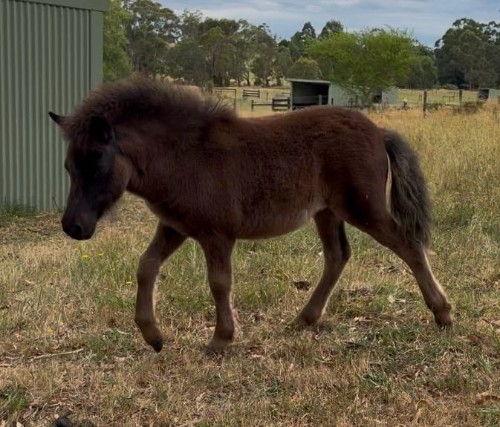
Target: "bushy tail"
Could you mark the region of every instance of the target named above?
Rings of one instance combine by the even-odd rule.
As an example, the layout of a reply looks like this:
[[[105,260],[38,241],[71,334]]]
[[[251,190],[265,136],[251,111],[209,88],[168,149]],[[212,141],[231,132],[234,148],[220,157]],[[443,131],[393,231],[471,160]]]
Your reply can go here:
[[[431,217],[431,207],[429,194],[417,155],[405,140],[396,132],[385,130],[385,147],[390,160],[392,173],[391,204],[391,212],[410,244],[421,244],[425,247],[429,246],[430,239]]]

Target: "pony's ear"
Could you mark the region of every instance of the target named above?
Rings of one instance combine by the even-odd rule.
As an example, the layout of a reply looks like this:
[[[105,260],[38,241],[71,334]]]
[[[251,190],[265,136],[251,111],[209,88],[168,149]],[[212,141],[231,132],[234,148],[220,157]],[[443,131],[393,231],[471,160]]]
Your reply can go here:
[[[58,115],[52,112],[49,112],[48,114],[53,121],[59,125],[61,125],[65,117],[63,116]]]
[[[104,117],[100,116],[92,116],[90,120],[91,121],[90,126],[90,132],[93,138],[105,145],[114,143],[115,139],[113,129],[109,123]]]

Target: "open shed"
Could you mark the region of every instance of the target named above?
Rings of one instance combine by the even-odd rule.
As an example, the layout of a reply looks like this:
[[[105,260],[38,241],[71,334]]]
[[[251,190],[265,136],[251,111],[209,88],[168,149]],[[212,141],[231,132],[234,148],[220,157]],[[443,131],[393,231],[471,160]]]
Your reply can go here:
[[[108,0],[0,0],[0,26],[2,33],[0,40],[0,50],[2,57],[0,64],[0,207],[18,205],[40,209],[63,208],[68,188],[68,181],[63,166],[65,147],[58,130],[46,113],[51,110],[61,114],[67,113],[97,84],[102,81],[103,15],[108,6]]]
[[[484,101],[489,100],[495,100],[500,99],[500,89],[484,88],[480,88],[482,89],[479,89],[477,94],[478,98],[478,100]]]
[[[332,104],[331,93],[330,91],[332,86],[331,81],[320,80],[290,79],[286,79],[290,82],[290,108],[295,109],[313,105],[319,105]]]
[[[325,80],[314,80],[289,78],[290,86],[290,108],[295,109],[315,105],[323,105],[327,104],[334,105],[356,107],[359,103],[358,99],[350,94],[342,88],[331,81]],[[390,105],[398,104],[398,91],[396,87],[385,91],[380,91],[373,94],[373,103],[386,103]]]

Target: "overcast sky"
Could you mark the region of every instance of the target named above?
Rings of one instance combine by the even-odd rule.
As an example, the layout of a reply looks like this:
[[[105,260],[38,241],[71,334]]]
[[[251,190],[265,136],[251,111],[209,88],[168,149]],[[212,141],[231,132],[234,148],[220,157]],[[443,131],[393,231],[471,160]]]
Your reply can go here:
[[[264,23],[268,24],[272,32],[280,38],[289,38],[297,31],[301,30],[304,23],[310,20],[319,35],[326,21],[333,19],[340,21],[348,31],[355,31],[367,28],[389,26],[410,31],[413,36],[423,44],[431,46],[450,28],[455,20],[465,17],[481,22],[500,21],[500,1],[496,0],[363,0],[243,0],[158,0],[179,15],[185,10],[202,12],[205,17],[239,19],[243,18],[256,25]]]

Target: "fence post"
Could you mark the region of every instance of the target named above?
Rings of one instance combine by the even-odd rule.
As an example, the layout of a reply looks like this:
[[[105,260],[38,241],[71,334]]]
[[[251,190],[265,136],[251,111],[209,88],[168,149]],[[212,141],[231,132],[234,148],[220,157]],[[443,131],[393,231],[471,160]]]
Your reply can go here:
[[[462,103],[463,95],[463,91],[461,88],[459,91],[459,104],[461,107]]]
[[[423,111],[424,117],[426,117],[427,105],[427,92],[425,89],[423,99]]]

